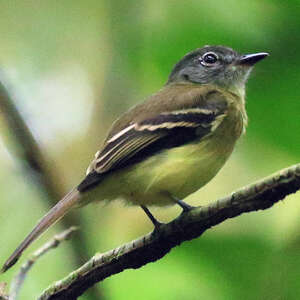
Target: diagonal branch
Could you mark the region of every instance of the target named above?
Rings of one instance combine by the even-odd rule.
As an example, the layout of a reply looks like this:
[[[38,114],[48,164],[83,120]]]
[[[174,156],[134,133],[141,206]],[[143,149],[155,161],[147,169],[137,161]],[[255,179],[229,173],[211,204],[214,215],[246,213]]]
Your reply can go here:
[[[41,192],[46,196],[45,199],[47,200],[50,207],[56,204],[56,203],[65,193],[59,184],[60,181],[57,174],[53,175],[50,169],[45,156],[38,142],[34,137],[29,127],[16,106],[10,90],[5,83],[5,77],[0,71],[0,109],[1,117],[3,117],[9,130],[13,143],[8,145],[11,152],[21,166],[26,176],[30,176]],[[76,239],[71,239],[72,247],[72,259],[78,264],[87,259],[86,237],[79,231]],[[72,211],[66,217],[62,219],[62,223],[65,228],[69,228],[75,224],[79,226],[82,221],[78,212]],[[103,298],[99,290],[91,290],[89,297],[89,299],[98,299]]]
[[[155,231],[103,254],[97,254],[81,267],[70,274],[65,278],[55,283],[43,292],[39,299],[40,300],[76,299],[90,287],[106,278],[130,268],[138,268],[150,262],[153,262],[161,258],[168,253],[171,249],[185,241],[191,240],[200,236],[208,229],[230,218],[236,217],[243,213],[270,208],[274,204],[283,199],[289,194],[294,193],[300,189],[300,163],[272,175],[255,183],[245,187],[224,198],[218,200],[207,206],[196,208],[186,213],[182,214],[172,222],[162,225],[159,231]]]
[[[0,73],[0,109],[1,115],[4,119],[9,130],[10,136],[14,143],[12,144],[8,144],[8,150],[11,151],[14,156],[25,172],[31,176],[39,185],[41,189],[46,195],[50,202],[56,202],[62,195],[60,188],[55,182],[50,175],[50,171],[47,167],[46,160],[39,145],[25,121],[20,112],[16,106],[11,93],[4,83],[5,79],[2,73]]]

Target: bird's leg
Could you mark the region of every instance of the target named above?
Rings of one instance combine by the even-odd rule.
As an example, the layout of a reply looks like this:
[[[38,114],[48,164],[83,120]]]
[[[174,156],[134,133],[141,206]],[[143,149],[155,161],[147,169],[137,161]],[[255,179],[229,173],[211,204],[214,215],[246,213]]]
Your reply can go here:
[[[159,222],[152,214],[146,206],[142,205],[141,206],[141,207],[144,211],[153,224],[155,228],[155,230],[158,230],[162,223]]]
[[[187,212],[193,209],[194,207],[195,209],[195,207],[188,204],[182,200],[181,200],[176,197],[172,195],[173,196],[171,196],[175,203],[179,205],[183,210],[183,212]]]

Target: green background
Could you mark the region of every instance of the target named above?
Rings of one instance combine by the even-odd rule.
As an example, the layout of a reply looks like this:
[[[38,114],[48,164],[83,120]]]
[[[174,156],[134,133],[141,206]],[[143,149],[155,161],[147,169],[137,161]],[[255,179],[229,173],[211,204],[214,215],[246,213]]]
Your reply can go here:
[[[190,205],[203,205],[284,167],[299,162],[300,136],[300,2],[295,0],[279,1],[274,0],[184,1],[103,1],[65,1],[0,1],[0,68],[16,100],[17,105],[43,150],[52,174],[56,174],[61,189],[67,191],[80,181],[111,123],[119,114],[157,90],[164,84],[173,65],[187,52],[201,46],[218,44],[230,46],[243,53],[267,51],[271,56],[257,65],[247,85],[247,107],[249,122],[246,135],[240,140],[232,157],[214,180],[190,198]],[[182,244],[161,260],[137,270],[127,270],[106,280],[98,285],[105,300],[142,299],[300,299],[300,194],[296,194],[266,211],[244,215],[226,222],[207,232],[201,238]],[[24,171],[15,159],[13,139],[8,130],[4,118],[0,114],[0,258],[1,264],[25,235],[48,209],[48,205],[36,184]],[[127,207],[119,200],[108,205],[90,205],[81,210],[82,220],[81,231],[87,237],[87,256],[107,250],[149,232],[153,227],[139,208]],[[66,243],[40,260],[31,271],[22,290],[21,299],[33,299],[53,281],[62,278],[76,267],[71,257],[70,244]],[[169,221],[181,211],[178,207],[154,209],[154,213],[160,220]],[[63,227],[58,223],[26,252],[22,260]],[[0,281],[10,281],[19,265],[0,277]],[[81,299],[93,299],[85,295]]]

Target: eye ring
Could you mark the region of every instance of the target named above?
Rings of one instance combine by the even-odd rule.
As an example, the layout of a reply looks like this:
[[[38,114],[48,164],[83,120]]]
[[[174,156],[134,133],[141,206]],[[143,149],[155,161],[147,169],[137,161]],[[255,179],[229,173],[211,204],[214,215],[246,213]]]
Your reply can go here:
[[[205,66],[213,66],[218,60],[219,59],[217,54],[213,52],[206,52],[205,55],[204,53],[200,59],[200,63]]]

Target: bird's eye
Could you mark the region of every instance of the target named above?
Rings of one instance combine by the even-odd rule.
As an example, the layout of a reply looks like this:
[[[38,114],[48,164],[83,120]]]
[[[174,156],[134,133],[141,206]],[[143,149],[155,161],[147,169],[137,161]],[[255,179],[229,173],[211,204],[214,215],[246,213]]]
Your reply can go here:
[[[206,53],[202,56],[200,61],[202,65],[206,66],[210,66],[214,64],[218,61],[218,56],[213,52],[208,52]]]

